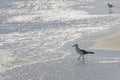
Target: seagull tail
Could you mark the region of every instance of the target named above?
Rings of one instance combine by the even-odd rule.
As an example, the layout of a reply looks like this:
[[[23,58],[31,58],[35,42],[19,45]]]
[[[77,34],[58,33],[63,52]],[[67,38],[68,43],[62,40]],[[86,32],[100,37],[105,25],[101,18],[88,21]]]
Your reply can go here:
[[[87,53],[92,54],[96,54],[93,52],[89,52],[91,51],[87,52]]]

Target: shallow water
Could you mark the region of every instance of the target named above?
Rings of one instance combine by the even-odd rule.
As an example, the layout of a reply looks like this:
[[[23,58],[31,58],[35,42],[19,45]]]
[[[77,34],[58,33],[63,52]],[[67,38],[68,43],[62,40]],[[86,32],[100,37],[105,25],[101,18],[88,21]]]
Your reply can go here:
[[[120,30],[119,26],[120,24],[120,18],[118,7],[120,6],[116,6],[113,11],[113,14],[109,14],[108,8],[105,6],[107,2],[110,2],[116,5],[118,5],[118,3],[108,0],[103,1],[93,0],[40,0],[11,0],[13,1],[6,0],[4,1],[0,0],[1,1],[0,6],[0,18],[1,16],[0,25],[0,49],[4,50],[0,53],[0,60],[2,60],[1,64],[0,62],[1,73],[7,72],[9,70],[11,71],[17,68],[21,68],[25,66],[39,63],[52,61],[66,58],[67,56],[72,54],[74,52],[71,46],[75,43],[77,43],[81,44],[80,47],[89,48],[87,47],[91,46],[95,39],[104,35],[107,35],[116,32]],[[95,63],[115,63],[120,61],[119,57],[118,56],[112,57],[108,57],[104,55],[100,57],[99,56],[94,56],[92,62]],[[21,78],[20,78],[20,80],[25,80]],[[92,59],[90,58],[88,57],[88,59]],[[104,4],[104,9],[103,7]],[[16,79],[11,79],[14,80]]]
[[[15,68],[12,70],[10,70],[1,75],[1,77],[5,77],[2,79],[9,80],[27,80],[25,79],[32,80],[57,80],[55,79],[62,80],[75,80],[79,79],[86,80],[105,80],[107,79],[112,80],[114,79],[119,80],[120,77],[119,76],[120,71],[119,69],[120,61],[120,58],[118,56],[120,55],[118,51],[111,51],[115,53],[114,54],[110,51],[94,51],[97,53],[94,55],[88,55],[85,57],[85,61],[78,61],[77,58],[79,56],[72,56],[75,54],[70,55],[63,59],[60,59],[48,62],[42,63],[38,63],[30,65],[22,66],[24,67]],[[118,63],[114,61],[119,61]],[[108,53],[110,52],[110,54]]]

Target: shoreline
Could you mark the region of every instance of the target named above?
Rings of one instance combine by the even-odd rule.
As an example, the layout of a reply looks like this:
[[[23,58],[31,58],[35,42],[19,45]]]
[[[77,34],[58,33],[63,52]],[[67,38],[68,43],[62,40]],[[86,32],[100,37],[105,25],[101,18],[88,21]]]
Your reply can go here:
[[[99,39],[96,40],[95,43],[91,48],[91,49],[100,50],[120,50],[120,32],[116,32],[118,33],[114,33],[111,35],[109,35],[106,37]]]

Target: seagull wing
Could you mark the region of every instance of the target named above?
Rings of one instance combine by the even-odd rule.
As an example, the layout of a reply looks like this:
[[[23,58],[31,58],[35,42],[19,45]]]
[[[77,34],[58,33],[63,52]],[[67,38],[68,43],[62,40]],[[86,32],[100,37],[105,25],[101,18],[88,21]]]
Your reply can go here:
[[[87,54],[87,51],[82,49],[79,51],[81,51],[85,54]]]

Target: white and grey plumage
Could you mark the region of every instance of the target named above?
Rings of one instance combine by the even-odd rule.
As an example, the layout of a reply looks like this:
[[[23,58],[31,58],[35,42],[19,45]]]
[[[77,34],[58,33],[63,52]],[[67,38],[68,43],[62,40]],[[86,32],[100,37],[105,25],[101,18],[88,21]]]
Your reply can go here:
[[[84,60],[84,55],[87,54],[94,54],[94,52],[84,50],[79,48],[78,44],[76,44],[72,46],[75,47],[76,52],[81,56],[78,57],[78,61],[82,56],[82,60]]]

